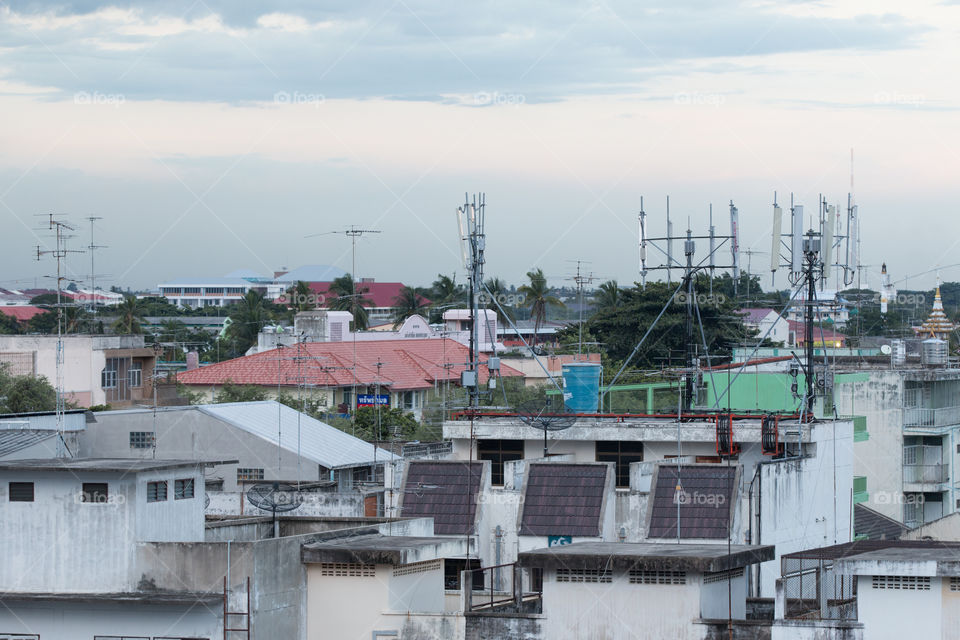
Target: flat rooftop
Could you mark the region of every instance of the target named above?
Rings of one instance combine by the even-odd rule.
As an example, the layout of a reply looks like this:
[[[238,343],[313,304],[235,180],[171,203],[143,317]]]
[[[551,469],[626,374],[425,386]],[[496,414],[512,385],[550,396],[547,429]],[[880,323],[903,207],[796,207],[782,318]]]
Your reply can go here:
[[[960,544],[935,542],[931,545],[922,547],[898,545],[837,559],[835,567],[839,573],[854,575],[896,575],[940,577],[960,577]]]
[[[327,562],[350,562],[368,564],[385,564],[398,565],[446,557],[456,557],[466,555],[466,537],[419,537],[403,536],[363,535],[306,544],[302,546],[301,555],[302,561],[306,563]]]
[[[572,544],[533,550],[519,553],[518,564],[525,567],[568,568],[586,569],[603,567],[621,569],[677,570],[700,572],[718,572],[775,559],[775,546],[731,545],[729,552],[726,544],[692,544],[589,542],[580,542]]]
[[[198,604],[214,605],[219,604],[222,609],[223,592],[167,591],[155,591],[131,592],[76,593],[64,592],[0,592],[0,601],[70,602],[83,603],[103,603],[194,606]]]
[[[165,460],[143,459],[101,458],[52,458],[48,459],[32,459],[0,461],[0,470],[35,471],[63,471],[116,472],[133,473],[177,468],[236,464],[239,460]]]

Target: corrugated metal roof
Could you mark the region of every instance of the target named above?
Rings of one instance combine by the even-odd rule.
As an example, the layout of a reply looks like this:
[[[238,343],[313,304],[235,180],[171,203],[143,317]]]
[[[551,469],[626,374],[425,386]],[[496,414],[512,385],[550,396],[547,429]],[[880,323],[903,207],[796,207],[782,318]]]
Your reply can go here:
[[[363,466],[371,463],[398,459],[395,455],[298,411],[275,401],[250,402],[197,405],[199,410],[276,445],[278,441],[278,420],[279,424],[280,446],[290,451],[298,452],[298,416],[299,420],[299,454],[329,468]]]

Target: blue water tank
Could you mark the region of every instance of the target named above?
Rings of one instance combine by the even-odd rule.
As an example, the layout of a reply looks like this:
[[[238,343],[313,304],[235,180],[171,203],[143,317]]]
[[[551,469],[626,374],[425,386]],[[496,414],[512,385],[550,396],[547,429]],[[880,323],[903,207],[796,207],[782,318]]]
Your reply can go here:
[[[596,413],[598,408],[599,391],[601,371],[601,365],[596,363],[570,363],[562,365],[562,371],[565,403],[567,410],[576,413]]]

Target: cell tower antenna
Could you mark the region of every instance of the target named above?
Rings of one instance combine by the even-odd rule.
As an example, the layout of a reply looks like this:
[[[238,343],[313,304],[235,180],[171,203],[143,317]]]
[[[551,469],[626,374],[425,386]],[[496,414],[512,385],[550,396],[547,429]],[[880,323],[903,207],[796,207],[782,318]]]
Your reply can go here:
[[[595,279],[592,272],[588,275],[584,274],[581,269],[585,261],[577,259],[576,262],[576,273],[571,279],[576,283],[578,295],[577,299],[579,308],[578,313],[578,360],[582,353],[583,337],[582,333],[583,325],[583,285],[592,283]]]
[[[67,256],[72,253],[82,253],[82,251],[66,249],[66,241],[70,236],[65,232],[74,231],[74,227],[58,219],[51,212],[48,216],[48,224],[47,229],[55,232],[55,249],[42,250],[38,245],[36,254],[38,262],[44,255],[52,255],[57,261],[56,281],[57,285],[57,327],[56,366],[56,407],[55,411],[58,436],[57,447],[57,457],[62,457],[69,452],[66,447],[64,436],[63,417],[65,409],[65,402],[63,386],[63,367],[64,363],[63,344],[63,305],[62,298],[63,282],[69,279],[64,276],[64,263]]]
[[[639,231],[639,245],[640,271],[642,288],[645,289],[647,272],[646,264],[647,258],[646,218],[646,214],[644,210],[643,201],[643,195],[640,198],[640,211],[638,215]]]

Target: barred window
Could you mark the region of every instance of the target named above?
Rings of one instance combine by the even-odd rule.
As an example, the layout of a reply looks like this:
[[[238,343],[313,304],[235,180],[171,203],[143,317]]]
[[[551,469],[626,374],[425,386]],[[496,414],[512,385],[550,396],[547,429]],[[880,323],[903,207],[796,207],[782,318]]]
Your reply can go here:
[[[320,563],[320,575],[328,577],[375,577],[375,565],[355,563]]]
[[[585,583],[612,583],[612,572],[608,569],[575,569],[557,568],[556,582]]]
[[[152,502],[167,501],[167,481],[147,482],[147,502]]]
[[[174,496],[176,500],[185,499],[190,499],[194,497],[194,479],[190,478],[191,479],[181,479],[175,480],[175,489]]]
[[[931,581],[929,577],[903,576],[872,576],[872,587],[875,589],[900,590],[930,590]]]
[[[960,591],[960,577],[951,577],[949,584],[949,591],[956,592]]]
[[[155,432],[149,431],[131,431],[129,434],[129,438],[130,448],[140,449],[153,448],[156,444]]]
[[[128,386],[132,388],[138,388],[142,386],[142,363],[133,363],[128,370]]]
[[[101,387],[105,389],[116,388],[118,380],[118,359],[114,358],[107,358],[105,366],[101,373]]]
[[[629,583],[634,584],[682,585],[686,583],[686,572],[682,571],[662,571],[654,570],[650,571],[633,569],[629,573]]]
[[[264,468],[237,468],[237,482],[250,481],[262,481],[264,478]]]

